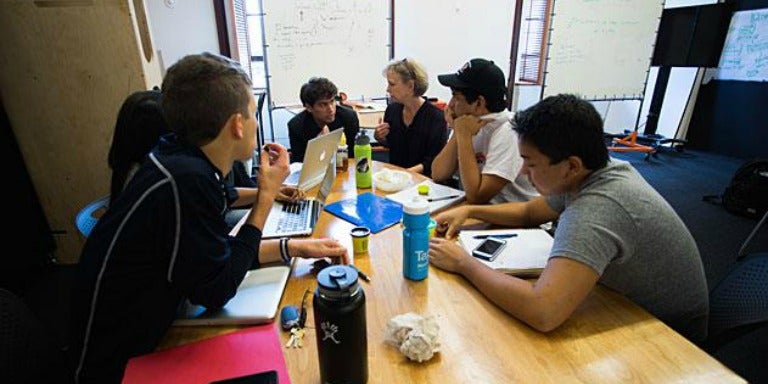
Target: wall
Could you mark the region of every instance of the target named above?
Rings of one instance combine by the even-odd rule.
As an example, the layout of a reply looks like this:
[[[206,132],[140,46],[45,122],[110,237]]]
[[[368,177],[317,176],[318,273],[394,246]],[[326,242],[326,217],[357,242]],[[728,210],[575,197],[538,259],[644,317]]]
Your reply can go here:
[[[400,59],[409,56],[425,65],[430,78],[430,86],[426,95],[446,100],[450,99],[450,89],[441,85],[437,80],[437,74],[453,73],[471,58],[481,57],[493,60],[503,71],[507,78],[509,74],[512,27],[515,0],[501,0],[451,1],[431,0],[403,1],[395,0],[395,37],[394,41],[395,58]],[[382,68],[369,69],[371,76],[381,76],[381,88],[386,89],[386,80],[381,74]]]
[[[167,68],[186,55],[199,53],[206,51],[213,53],[219,53],[219,48],[213,4],[212,0],[145,0],[150,22],[150,26],[158,55],[160,57],[163,73]]]

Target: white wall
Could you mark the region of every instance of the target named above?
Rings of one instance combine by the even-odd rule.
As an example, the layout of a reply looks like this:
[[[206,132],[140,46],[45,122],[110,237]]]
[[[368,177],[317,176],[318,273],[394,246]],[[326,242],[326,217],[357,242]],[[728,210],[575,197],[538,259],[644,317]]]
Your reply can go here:
[[[213,4],[212,0],[145,0],[146,7],[155,48],[161,60],[163,75],[167,68],[185,55],[200,53],[204,51],[219,53],[219,46]]]
[[[395,58],[412,57],[425,66],[430,78],[430,85],[426,95],[447,101],[450,97],[450,89],[441,85],[437,80],[437,75],[456,72],[464,63],[473,58],[480,57],[492,60],[503,70],[507,78],[509,74],[512,27],[514,12],[514,0],[456,0],[452,1],[436,0],[401,1],[395,0],[395,27],[394,46]],[[381,69],[371,69],[372,76],[380,76],[382,89],[386,89],[386,80],[381,76]]]

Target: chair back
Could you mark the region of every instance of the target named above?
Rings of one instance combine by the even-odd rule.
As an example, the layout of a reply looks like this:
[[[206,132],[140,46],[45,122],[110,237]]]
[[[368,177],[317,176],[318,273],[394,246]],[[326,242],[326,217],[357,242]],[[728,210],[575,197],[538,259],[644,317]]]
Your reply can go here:
[[[95,201],[90,203],[77,213],[75,221],[78,229],[83,236],[87,238],[103,213],[105,212],[109,204],[110,199],[109,194]]]
[[[717,285],[710,293],[709,338],[714,339],[723,334],[741,327],[763,323],[768,323],[768,252],[753,253],[742,260],[738,261],[730,271]]]

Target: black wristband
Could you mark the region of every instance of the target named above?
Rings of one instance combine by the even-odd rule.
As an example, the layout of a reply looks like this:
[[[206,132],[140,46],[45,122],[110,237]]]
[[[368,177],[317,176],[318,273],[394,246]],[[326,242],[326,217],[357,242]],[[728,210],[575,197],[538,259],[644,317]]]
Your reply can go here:
[[[288,241],[291,239],[288,237],[282,237],[279,242],[280,254],[281,258],[285,264],[290,264],[291,258],[291,257],[288,251]]]

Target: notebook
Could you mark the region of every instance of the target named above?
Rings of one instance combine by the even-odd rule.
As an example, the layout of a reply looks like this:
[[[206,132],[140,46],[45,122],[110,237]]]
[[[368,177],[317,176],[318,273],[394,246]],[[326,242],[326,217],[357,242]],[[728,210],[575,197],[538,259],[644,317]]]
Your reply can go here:
[[[412,200],[414,197],[419,195],[417,190],[420,185],[428,185],[429,191],[427,196],[430,212],[433,213],[445,209],[458,203],[464,200],[465,196],[465,192],[461,190],[438,184],[430,180],[426,180],[418,184],[386,196],[386,198],[402,204]]]
[[[328,163],[324,175],[320,189],[315,198],[304,199],[296,203],[275,201],[268,216],[262,231],[262,239],[274,238],[288,236],[308,236],[312,234],[316,223],[319,216],[322,211],[334,181],[335,175],[335,171],[332,163]]]
[[[247,328],[198,341],[131,358],[128,362],[122,382],[124,384],[200,383],[204,384],[230,380],[245,376],[255,376],[260,377],[265,373],[273,379],[276,373],[278,383],[287,384],[291,382],[288,373],[278,332],[275,324],[266,324]]]
[[[308,141],[304,157],[304,163],[291,163],[291,172],[284,182],[285,185],[294,186],[301,190],[305,191],[315,187],[322,182],[325,172],[329,165],[335,157],[336,151],[343,132],[343,128],[339,128],[325,135],[319,136]]]
[[[235,295],[223,308],[215,310],[208,310],[202,306],[192,304],[187,301],[179,309],[173,325],[187,326],[206,325],[248,325],[268,323],[273,321],[290,273],[290,266],[282,266],[265,267],[249,271],[239,286]]]
[[[332,214],[356,225],[368,227],[372,233],[377,233],[401,221],[403,214],[403,209],[401,204],[395,202],[374,194],[371,192],[366,192],[355,197],[342,200],[333,203],[326,206],[325,210]]]
[[[458,234],[459,242],[469,254],[484,240],[480,237],[491,235],[514,236],[505,238],[506,244],[494,261],[489,261],[478,259],[490,267],[508,274],[524,277],[534,277],[539,275],[547,263],[553,243],[553,238],[544,229],[509,229],[487,230],[463,230]]]

